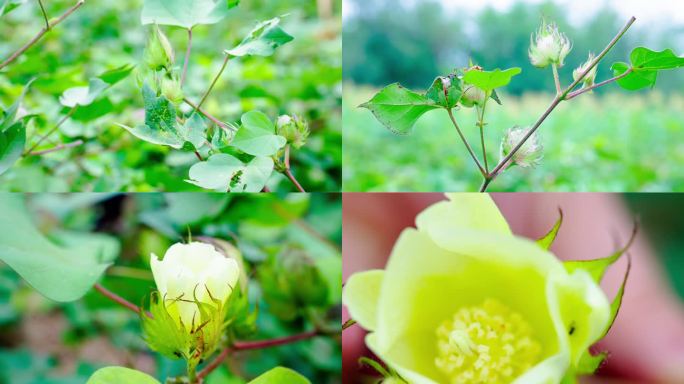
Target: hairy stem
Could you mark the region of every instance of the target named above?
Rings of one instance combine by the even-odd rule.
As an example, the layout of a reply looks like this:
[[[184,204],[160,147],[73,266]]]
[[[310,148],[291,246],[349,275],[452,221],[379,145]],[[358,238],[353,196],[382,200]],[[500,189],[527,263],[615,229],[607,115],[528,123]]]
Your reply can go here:
[[[636,17],[631,17],[624,27],[618,33],[603,50],[581,74],[576,80],[561,93],[556,96],[539,119],[516,146],[511,150],[509,154],[502,159],[493,170],[490,175],[491,180],[485,180],[480,192],[485,192],[490,183],[497,177],[499,173],[512,158],[535,132],[550,114],[584,79],[587,75],[609,52],[624,35],[636,20]]]
[[[25,156],[31,153],[51,135],[59,129],[59,127],[74,114],[78,106],[73,106],[69,111],[51,130],[39,139],[37,143],[32,146],[29,150],[25,151],[23,155]]]
[[[51,27],[50,28],[49,18],[42,2],[42,0],[38,0],[39,5],[45,22],[46,27],[45,27],[48,31]]]
[[[449,116],[459,135],[465,145],[467,149],[483,176],[487,176],[487,173],[476,156],[470,145],[467,141],[456,121],[456,120],[451,109],[446,109]]]
[[[65,149],[77,147],[84,144],[84,140],[78,140],[70,143],[60,144],[52,148],[47,149],[39,151],[31,152],[28,153],[24,156],[38,156],[50,153],[59,151]]]
[[[629,68],[627,71],[620,75],[593,85],[589,87],[583,88],[579,90],[571,92],[566,96],[565,100],[570,100],[582,94],[589,92],[593,90],[611,83],[621,79],[633,72],[633,68]]]
[[[210,85],[210,86],[204,94],[200,101],[195,109],[198,110],[203,104],[204,103],[220,77],[225,70],[229,61],[231,56],[228,54],[226,54],[225,58],[219,71],[215,77]]]
[[[180,84],[181,88],[184,85],[187,73],[192,46],[192,30],[190,27],[188,30],[188,41],[186,53],[183,66]]]
[[[295,186],[298,190],[300,192],[304,193],[306,192],[291,172],[290,167],[290,144],[286,145],[284,160],[285,166],[285,170],[284,172],[288,178]]]
[[[552,63],[552,67],[555,85],[556,87],[556,93],[561,95],[562,89],[560,82],[560,79],[558,71],[558,67],[556,63]]]
[[[85,3],[85,0],[79,0],[75,5],[70,8],[63,14],[52,23],[50,23],[45,27],[35,36],[27,43],[12,54],[4,61],[0,65],[0,69],[2,69],[13,62],[25,52],[38,42],[47,32],[62,22]]]

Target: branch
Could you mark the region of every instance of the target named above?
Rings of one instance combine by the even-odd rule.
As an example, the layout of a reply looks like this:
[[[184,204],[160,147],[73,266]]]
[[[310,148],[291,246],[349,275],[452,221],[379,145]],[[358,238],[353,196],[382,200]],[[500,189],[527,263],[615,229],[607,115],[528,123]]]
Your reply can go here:
[[[78,140],[70,143],[60,144],[52,148],[47,149],[39,151],[31,152],[28,153],[24,156],[38,156],[50,153],[59,151],[65,149],[76,147],[84,144],[84,140]]]
[[[611,83],[621,79],[633,72],[633,68],[629,68],[627,71],[620,75],[604,81],[593,85],[570,93],[566,96],[565,100],[570,100],[580,95],[591,91],[595,89]]]
[[[289,180],[294,184],[299,191],[300,192],[304,193],[306,192],[291,172],[290,167],[290,148],[289,143],[286,147],[285,152],[284,163],[285,161],[285,171],[284,171]]]
[[[201,114],[225,130],[232,131],[236,130],[234,128],[224,123],[195,104],[187,98],[184,98],[183,101]]]
[[[27,43],[11,55],[4,61],[0,65],[0,69],[2,69],[14,61],[35,44],[50,30],[59,24],[84,4],[85,0],[79,0],[75,5],[68,9],[68,10],[52,23],[47,25],[33,38]]]
[[[136,313],[140,314],[140,308],[134,304],[121,297],[114,293],[108,290],[98,283],[94,287],[95,289],[106,297],[128,309]]]
[[[180,84],[181,89],[185,81],[187,73],[192,46],[192,30],[190,27],[188,30],[188,42],[187,49],[184,61]]]
[[[636,20],[636,18],[632,16],[626,24],[604,49],[574,82],[570,86],[566,88],[564,92],[556,96],[552,102],[543,114],[517,145],[511,150],[509,154],[502,159],[490,174],[490,181],[485,176],[485,182],[479,192],[485,192],[489,184],[497,177],[499,173],[504,167],[526,142],[536,131],[554,109],[574,90],[584,79],[587,75],[608,53],[623,36]]]
[[[226,348],[212,361],[197,374],[197,378],[201,380],[204,378],[221,365],[226,358],[233,352],[238,351],[261,349],[273,347],[288,344],[307,339],[324,334],[318,330],[314,330],[294,335],[271,339],[256,341],[235,341],[232,346]]]
[[[461,138],[467,149],[480,171],[482,175],[486,177],[487,173],[480,163],[466,139],[456,121],[451,109],[447,109],[448,114],[459,135]]]
[[[224,71],[229,61],[231,56],[227,53],[226,56],[221,67],[221,68],[215,77],[207,90],[203,96],[195,109],[198,110],[203,104],[210,93],[213,89],[218,80]]]
[[[39,139],[37,143],[32,146],[28,151],[25,151],[23,155],[25,156],[29,154],[34,150],[42,143],[52,134],[59,129],[59,128],[67,119],[73,115],[77,108],[77,106],[73,106],[69,111],[51,130]]]

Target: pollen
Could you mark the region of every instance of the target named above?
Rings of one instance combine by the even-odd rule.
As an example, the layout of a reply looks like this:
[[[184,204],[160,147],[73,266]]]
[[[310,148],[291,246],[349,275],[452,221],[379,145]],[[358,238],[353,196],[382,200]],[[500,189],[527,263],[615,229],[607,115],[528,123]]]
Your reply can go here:
[[[436,330],[438,355],[435,361],[436,366],[448,379],[450,384],[480,383],[497,384],[509,384],[539,361],[542,347],[534,338],[532,329],[522,316],[495,300],[489,299],[477,306],[461,308],[449,319],[443,322]]]

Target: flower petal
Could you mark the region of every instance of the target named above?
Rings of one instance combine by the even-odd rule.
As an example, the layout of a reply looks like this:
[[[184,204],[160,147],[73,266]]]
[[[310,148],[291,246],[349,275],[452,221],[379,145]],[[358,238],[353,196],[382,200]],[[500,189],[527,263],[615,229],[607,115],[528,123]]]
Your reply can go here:
[[[348,278],[345,284],[342,298],[344,305],[346,305],[352,318],[362,327],[367,330],[371,331],[376,328],[377,310],[381,284],[385,272],[382,270],[371,270],[354,274]]]

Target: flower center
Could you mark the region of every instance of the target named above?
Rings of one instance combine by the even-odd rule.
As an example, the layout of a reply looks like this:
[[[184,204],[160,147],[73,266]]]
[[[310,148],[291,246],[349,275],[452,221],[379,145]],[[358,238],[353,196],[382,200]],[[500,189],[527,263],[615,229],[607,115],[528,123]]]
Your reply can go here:
[[[542,347],[533,337],[532,329],[522,316],[495,300],[488,299],[481,305],[459,309],[452,318],[443,322],[436,330],[438,355],[435,361],[437,368],[447,376],[451,384],[473,383],[508,384],[538,362]]]

